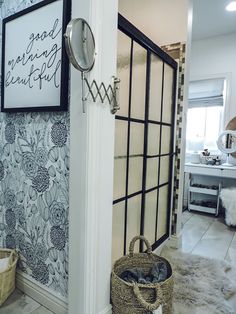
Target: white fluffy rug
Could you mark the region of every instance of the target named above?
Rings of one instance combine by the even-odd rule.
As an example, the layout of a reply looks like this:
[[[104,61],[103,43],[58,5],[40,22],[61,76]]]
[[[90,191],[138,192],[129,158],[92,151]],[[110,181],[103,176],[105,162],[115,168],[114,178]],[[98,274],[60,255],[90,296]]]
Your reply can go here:
[[[227,225],[230,226],[236,226],[236,188],[224,188],[220,193],[220,198],[222,199],[222,203],[225,209],[225,220]]]
[[[175,286],[174,287],[174,314],[236,314],[235,310],[232,309],[227,301],[229,299],[236,293],[236,289],[227,277],[226,272],[230,270],[231,266],[227,262],[204,258],[199,256],[178,252],[180,251],[165,248],[161,255],[167,258],[171,263],[174,273]]]

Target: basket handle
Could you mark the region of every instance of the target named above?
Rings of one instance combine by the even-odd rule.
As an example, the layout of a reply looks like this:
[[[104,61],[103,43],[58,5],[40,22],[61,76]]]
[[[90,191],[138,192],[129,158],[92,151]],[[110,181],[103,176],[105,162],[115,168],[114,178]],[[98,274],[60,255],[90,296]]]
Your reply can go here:
[[[147,248],[147,252],[150,256],[152,253],[152,249],[150,244],[147,239],[143,236],[139,235],[141,236],[135,236],[130,243],[129,249],[129,253],[131,257],[133,257],[134,251],[134,247],[135,243],[137,240],[141,240],[145,242]]]
[[[14,255],[18,255],[17,254],[15,250],[12,250],[9,257],[9,265],[10,267],[13,263],[14,259]]]
[[[154,310],[158,309],[158,308],[162,303],[162,298],[163,296],[162,291],[160,285],[158,285],[154,288],[156,292],[156,301],[153,303],[149,303],[145,300],[141,294],[141,292],[138,285],[136,284],[133,285],[133,290],[136,297],[141,306],[143,306],[146,310],[150,311],[154,311]]]

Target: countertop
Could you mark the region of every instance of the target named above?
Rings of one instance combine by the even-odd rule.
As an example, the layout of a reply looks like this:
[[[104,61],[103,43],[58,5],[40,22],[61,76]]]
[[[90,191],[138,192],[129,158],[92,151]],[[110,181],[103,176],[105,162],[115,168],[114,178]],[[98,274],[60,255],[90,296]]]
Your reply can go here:
[[[236,170],[236,166],[226,167],[228,166],[218,165],[220,166],[212,165],[208,165],[199,163],[199,164],[189,162],[184,164],[186,165],[184,166],[199,167],[203,168],[220,169],[235,170]]]

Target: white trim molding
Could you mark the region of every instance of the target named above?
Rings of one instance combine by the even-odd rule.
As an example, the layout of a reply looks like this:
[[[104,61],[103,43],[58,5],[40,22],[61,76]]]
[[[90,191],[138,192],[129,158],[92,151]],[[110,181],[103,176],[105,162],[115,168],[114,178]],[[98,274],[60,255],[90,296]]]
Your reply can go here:
[[[24,293],[26,294],[51,311],[58,314],[64,314],[68,313],[68,307],[67,300],[63,297],[54,293],[54,292],[47,287],[42,285],[37,282],[32,278],[26,274],[22,272],[18,271],[16,277],[16,287]]]
[[[172,235],[169,239],[167,243],[167,246],[174,249],[180,249],[182,246],[182,234],[178,234],[180,235]]]
[[[103,310],[98,314],[112,314],[112,306],[110,305],[108,306]]]
[[[82,112],[81,77],[81,73],[71,66],[70,95],[70,178],[69,233],[69,283],[68,310],[69,314],[103,314],[110,313],[110,275],[111,271],[112,227],[113,179],[114,157],[114,133],[115,120],[108,103],[86,101],[86,113]],[[94,34],[96,45],[96,58],[94,66],[91,72],[87,74],[88,81],[94,79],[99,83],[110,84],[112,76],[116,76],[117,40],[117,26],[118,0],[72,0],[72,18],[78,17],[83,18],[89,23]]]
[[[188,0],[189,7],[188,10],[188,31],[187,35],[186,54],[185,73],[184,96],[183,104],[182,131],[181,146],[180,165],[179,192],[178,203],[177,214],[177,218],[176,235],[180,234],[182,230],[182,217],[183,205],[184,183],[184,167],[185,163],[186,137],[186,130],[188,99],[188,94],[190,74],[190,56],[191,52],[192,34],[192,29],[193,7],[193,0]]]

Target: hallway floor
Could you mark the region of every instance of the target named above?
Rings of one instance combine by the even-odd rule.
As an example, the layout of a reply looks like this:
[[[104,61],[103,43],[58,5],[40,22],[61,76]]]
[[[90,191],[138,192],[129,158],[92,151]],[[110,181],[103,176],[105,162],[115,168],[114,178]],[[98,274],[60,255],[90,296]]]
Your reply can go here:
[[[0,313],[3,314],[53,314],[53,313],[44,307],[28,296],[16,289],[12,295],[9,298],[0,308]]]

